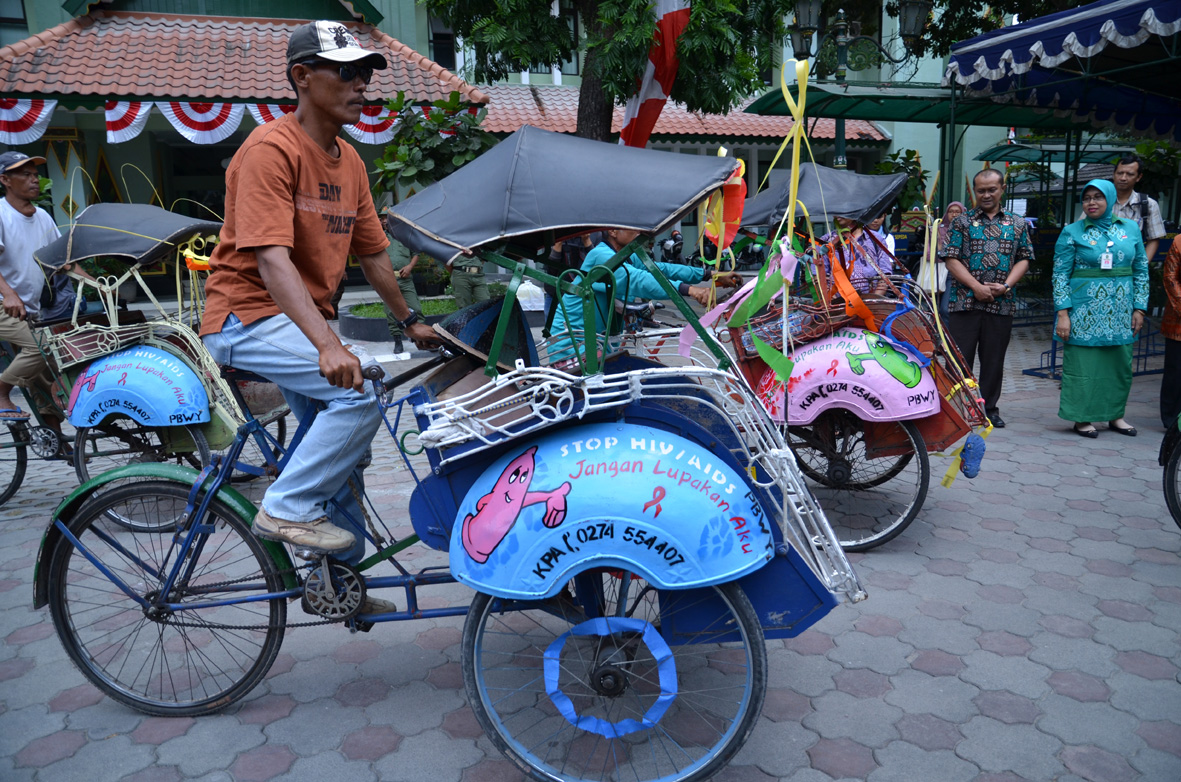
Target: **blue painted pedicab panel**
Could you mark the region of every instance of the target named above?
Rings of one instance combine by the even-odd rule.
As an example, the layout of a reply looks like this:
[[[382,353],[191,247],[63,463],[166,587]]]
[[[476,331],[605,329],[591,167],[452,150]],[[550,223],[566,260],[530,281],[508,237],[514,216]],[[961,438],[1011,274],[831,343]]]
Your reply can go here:
[[[526,442],[505,452],[474,482],[459,506],[450,541],[451,569],[455,578],[479,591],[505,598],[534,600],[552,596],[575,574],[593,567],[633,571],[659,588],[686,589],[736,580],[764,566],[775,554],[770,526],[741,473],[698,443],[659,428],[615,422],[572,426]]]
[[[204,423],[210,420],[208,395],[196,372],[174,354],[159,348],[140,346],[126,349],[92,362],[78,377],[71,391],[69,421],[76,427],[93,427],[111,414],[122,414],[145,426],[160,427]]]

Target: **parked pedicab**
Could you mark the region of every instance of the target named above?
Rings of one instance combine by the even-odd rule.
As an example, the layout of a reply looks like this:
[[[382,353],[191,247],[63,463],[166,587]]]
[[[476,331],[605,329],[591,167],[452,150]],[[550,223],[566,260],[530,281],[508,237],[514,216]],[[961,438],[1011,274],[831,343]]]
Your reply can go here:
[[[731,325],[730,334],[738,364],[775,421],[786,424],[788,439],[802,470],[846,551],[865,551],[895,538],[915,519],[925,500],[931,479],[928,452],[941,452],[987,423],[971,372],[934,314],[935,304],[899,267],[881,270],[879,290],[858,289],[849,280],[859,247],[837,241],[822,245],[800,234],[802,268],[786,309],[779,303]],[[863,175],[810,164],[801,167],[797,197],[811,221],[826,222],[841,216],[865,225],[885,211],[906,184],[906,175]],[[744,225],[779,225],[787,211],[791,187],[784,185],[764,191],[749,202],[743,216]],[[787,382],[781,382],[755,351],[754,336],[788,354],[795,363]]]
[[[597,337],[594,286],[615,284],[608,269],[556,279],[508,256],[552,245],[555,237],[610,225],[656,234],[720,185],[733,171],[733,160],[677,156],[593,142],[526,127],[456,173],[393,208],[393,235],[413,250],[443,259],[472,254],[513,273],[505,299],[463,310],[437,329],[451,351],[395,379],[373,381],[390,434],[412,415],[430,468],[420,475],[403,449],[402,457],[416,485],[408,508],[415,533],[397,540],[374,513],[353,522],[380,551],[355,567],[258,539],[249,532],[255,508],[226,483],[245,439],[259,434],[259,423],[249,420],[224,456],[200,474],[183,466],[151,464],[126,466],[90,481],[61,503],[43,541],[36,576],[35,605],[49,605],[59,635],[74,663],[106,694],[150,714],[196,715],[221,709],[243,696],[266,674],[283,641],[289,599],[300,598],[311,622],[339,622],[358,630],[385,621],[466,614],[461,664],[471,707],[492,742],[523,770],[537,779],[701,780],[718,771],[745,742],[761,709],[768,673],[765,639],[796,635],[832,610],[839,592],[856,601],[865,595],[774,424],[712,336],[699,330],[715,365],[670,366],[612,348],[609,337]],[[586,320],[582,375],[543,366],[514,295],[524,278],[553,283],[581,299]],[[470,605],[421,608],[419,590],[458,581],[477,591]],[[406,610],[380,615],[359,614],[368,589],[402,589]],[[395,555],[418,542],[449,554],[449,566],[411,569]],[[110,512],[155,520],[133,532],[106,521]],[[636,241],[608,264],[616,267],[634,251],[663,279]],[[373,465],[366,482],[392,481],[387,466]],[[395,398],[390,390],[424,373],[407,394]],[[303,420],[291,438],[296,446],[308,422]],[[388,559],[390,575],[371,572]]]
[[[113,467],[136,462],[167,462],[200,467],[209,463],[211,450],[228,446],[243,418],[238,406],[192,328],[198,315],[181,308],[175,312],[162,308],[140,273],[174,259],[178,266],[199,261],[201,247],[215,242],[221,223],[190,218],[148,205],[98,204],[84,209],[63,236],[33,254],[49,273],[94,257],[128,265],[122,274],[88,279],[74,271],[66,272],[78,286],[78,303],[87,289],[94,291],[98,311],[80,316],[78,304],[68,318],[32,324],[41,350],[55,370],[52,394],[27,389],[36,422],[8,424],[8,434],[0,443],[0,502],[16,492],[25,473],[29,453],[46,459],[71,452],[80,483]],[[275,392],[260,386],[246,390],[257,412],[279,431],[284,400]],[[120,307],[119,288],[130,282],[147,296],[156,309],[154,313]],[[77,430],[72,443],[63,443],[38,410],[52,407]]]

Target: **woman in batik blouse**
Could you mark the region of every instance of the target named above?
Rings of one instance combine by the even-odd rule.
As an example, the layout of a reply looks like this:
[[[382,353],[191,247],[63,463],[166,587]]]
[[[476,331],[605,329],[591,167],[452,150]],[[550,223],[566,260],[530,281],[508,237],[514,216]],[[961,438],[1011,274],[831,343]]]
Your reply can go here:
[[[1059,418],[1074,422],[1073,431],[1083,437],[1096,438],[1099,432],[1092,422],[1107,421],[1109,430],[1128,436],[1135,436],[1138,430],[1123,419],[1132,379],[1133,341],[1142,324],[1148,301],[1148,265],[1140,230],[1132,220],[1112,217],[1117,193],[1111,181],[1095,179],[1088,183],[1083,192],[1083,219],[1066,226],[1056,243],[1053,268],[1053,292],[1057,319],[1054,337],[1064,343]]]

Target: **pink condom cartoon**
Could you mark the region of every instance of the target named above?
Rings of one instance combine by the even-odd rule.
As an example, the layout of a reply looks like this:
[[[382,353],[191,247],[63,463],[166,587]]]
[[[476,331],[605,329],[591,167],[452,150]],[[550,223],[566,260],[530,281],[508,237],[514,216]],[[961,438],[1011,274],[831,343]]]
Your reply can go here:
[[[465,550],[475,562],[484,563],[508,533],[525,507],[545,501],[546,507],[543,523],[550,528],[560,525],[566,516],[567,506],[566,496],[572,486],[568,481],[552,491],[529,492],[529,487],[533,476],[537,447],[533,446],[510,462],[499,477],[491,491],[476,502],[476,514],[468,514],[462,523],[462,539]]]

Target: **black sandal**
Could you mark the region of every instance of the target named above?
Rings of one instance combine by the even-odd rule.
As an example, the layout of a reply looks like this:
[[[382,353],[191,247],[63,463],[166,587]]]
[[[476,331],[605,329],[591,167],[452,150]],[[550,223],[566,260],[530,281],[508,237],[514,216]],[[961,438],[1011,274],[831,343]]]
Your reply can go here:
[[[1125,428],[1118,427],[1112,422],[1108,422],[1109,429],[1119,434],[1131,437],[1137,436],[1138,432],[1134,426],[1130,426]]]
[[[1099,434],[1097,429],[1092,426],[1089,430],[1081,429],[1080,424],[1075,423],[1073,427],[1073,431],[1080,436],[1091,439],[1097,439]]]

